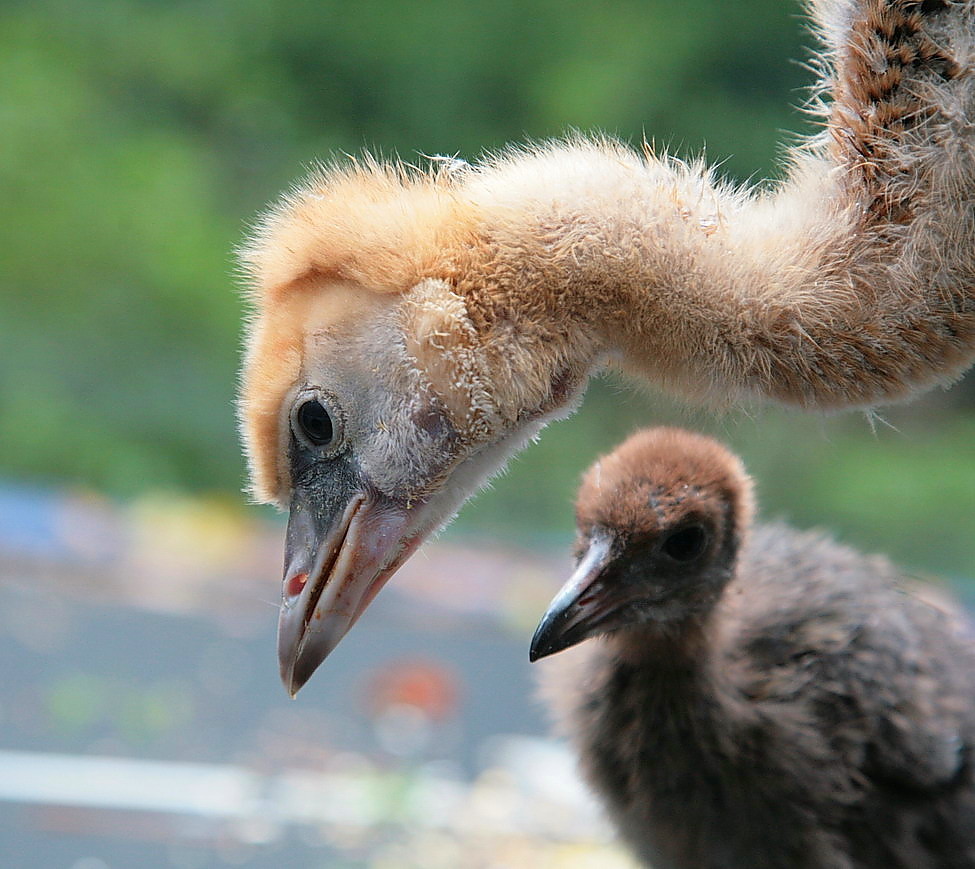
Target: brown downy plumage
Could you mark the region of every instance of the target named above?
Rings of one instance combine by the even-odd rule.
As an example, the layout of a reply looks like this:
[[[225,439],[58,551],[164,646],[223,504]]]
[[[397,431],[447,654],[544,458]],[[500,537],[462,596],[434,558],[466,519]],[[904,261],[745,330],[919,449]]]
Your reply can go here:
[[[581,138],[510,150],[474,166],[442,159],[427,170],[363,159],[321,169],[268,213],[243,251],[254,306],[242,379],[241,420],[255,496],[291,508],[281,652],[284,681],[295,691],[404,559],[545,423],[573,409],[591,372],[612,363],[689,398],[721,405],[762,397],[813,408],[863,407],[897,399],[959,375],[975,355],[975,36],[974,0],[813,0],[811,8],[823,40],[823,133],[791,154],[787,180],[771,189],[741,190],[717,181],[709,171],[604,139]]]
[[[776,526],[751,528],[751,484],[738,459],[709,438],[670,428],[640,432],[587,471],[577,499],[579,565],[542,620],[531,646],[533,660],[596,637],[542,665],[543,690],[563,731],[576,745],[584,772],[625,841],[655,869],[970,869],[975,866],[975,635],[950,602],[934,606],[902,588],[897,570],[881,557],[865,557],[818,534]]]

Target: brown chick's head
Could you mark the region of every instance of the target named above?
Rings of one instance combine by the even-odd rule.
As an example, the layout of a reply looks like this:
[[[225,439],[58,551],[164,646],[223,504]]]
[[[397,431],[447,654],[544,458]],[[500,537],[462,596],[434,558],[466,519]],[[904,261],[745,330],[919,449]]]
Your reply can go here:
[[[710,610],[733,575],[736,557],[752,517],[752,484],[739,460],[712,439],[677,429],[655,428],[637,433],[586,471],[577,499],[578,563],[573,575],[557,595],[536,630],[530,653],[532,661],[562,650],[590,637],[637,625],[677,626]]]

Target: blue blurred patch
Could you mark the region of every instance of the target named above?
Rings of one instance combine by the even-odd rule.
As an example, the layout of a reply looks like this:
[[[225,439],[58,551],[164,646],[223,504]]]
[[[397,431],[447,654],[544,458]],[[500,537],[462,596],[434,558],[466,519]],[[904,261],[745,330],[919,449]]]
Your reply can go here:
[[[0,483],[0,548],[31,553],[43,553],[48,556],[63,554],[68,550],[60,536],[60,511],[63,497],[53,491]]]

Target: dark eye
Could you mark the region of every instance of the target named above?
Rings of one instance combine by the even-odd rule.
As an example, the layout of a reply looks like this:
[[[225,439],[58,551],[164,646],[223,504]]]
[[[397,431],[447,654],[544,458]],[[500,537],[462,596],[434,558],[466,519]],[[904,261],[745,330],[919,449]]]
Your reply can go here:
[[[298,408],[295,418],[297,424],[301,432],[310,443],[317,446],[324,446],[330,444],[334,435],[333,422],[326,408],[315,398],[304,403]]]
[[[673,532],[664,541],[662,547],[664,553],[677,562],[686,563],[692,561],[704,552],[707,542],[707,533],[702,525],[692,525]]]

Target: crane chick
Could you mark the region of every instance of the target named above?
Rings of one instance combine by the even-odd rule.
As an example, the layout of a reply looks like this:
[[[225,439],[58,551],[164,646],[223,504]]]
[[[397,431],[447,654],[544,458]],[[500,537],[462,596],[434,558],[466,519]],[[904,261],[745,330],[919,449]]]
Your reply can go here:
[[[585,775],[628,845],[656,869],[958,869],[975,866],[975,788],[971,764],[975,730],[975,642],[967,624],[950,606],[934,606],[903,590],[897,570],[881,557],[865,557],[822,536],[777,525],[752,527],[751,482],[738,459],[710,438],[660,427],[638,433],[587,471],[577,499],[578,566],[543,618],[531,643],[532,661],[597,637],[543,670],[543,689],[564,732],[575,742]]]

